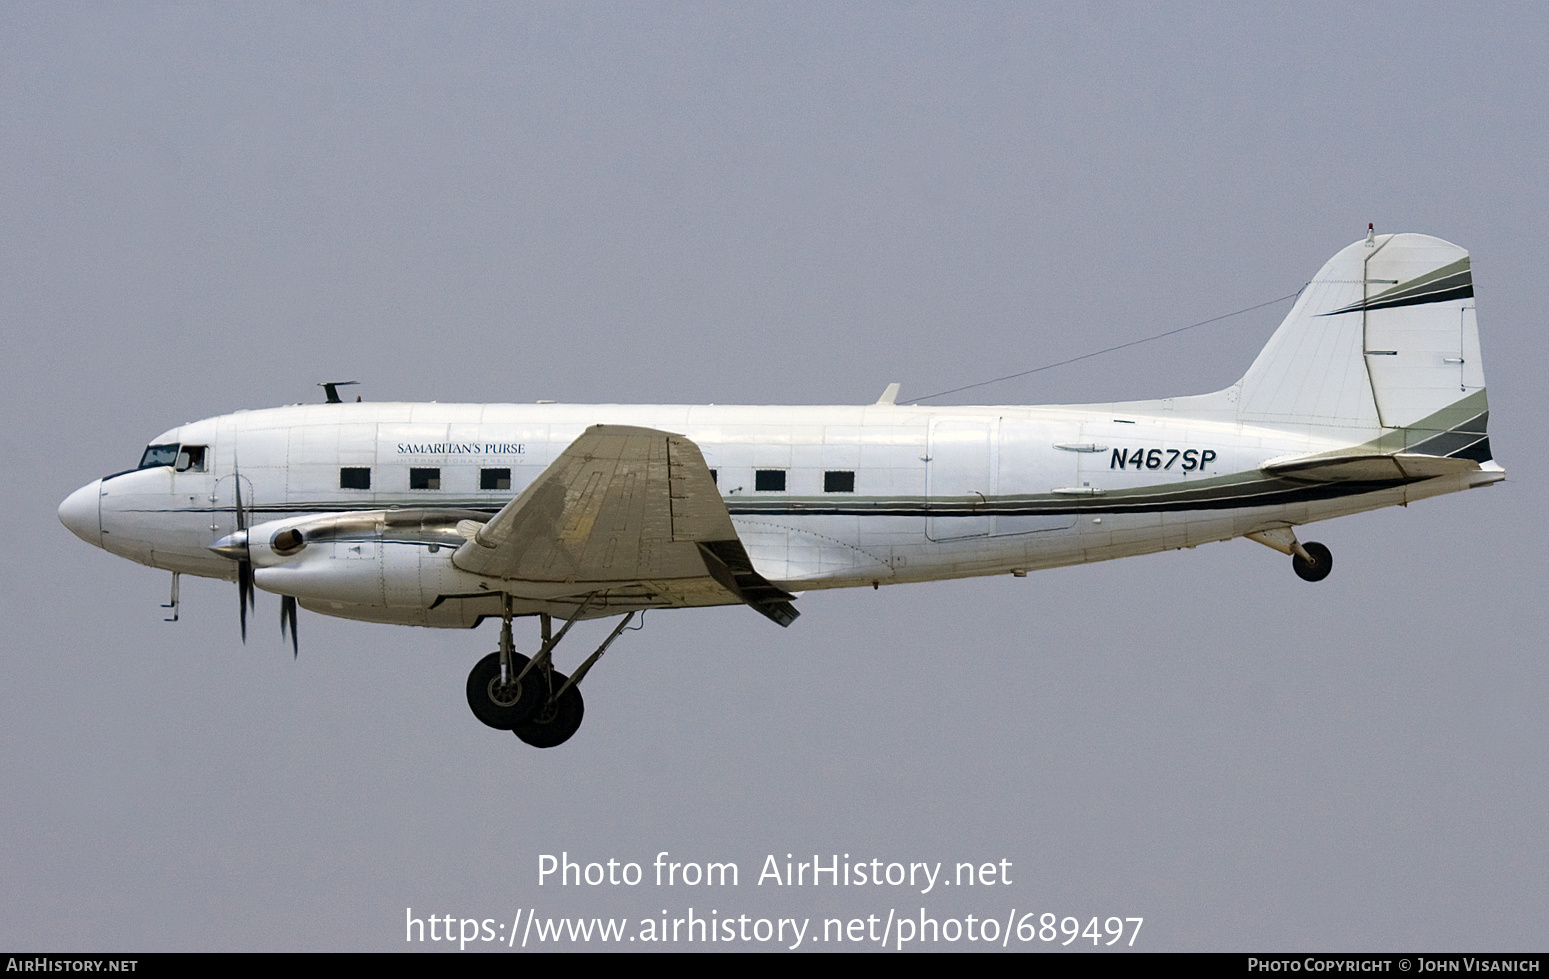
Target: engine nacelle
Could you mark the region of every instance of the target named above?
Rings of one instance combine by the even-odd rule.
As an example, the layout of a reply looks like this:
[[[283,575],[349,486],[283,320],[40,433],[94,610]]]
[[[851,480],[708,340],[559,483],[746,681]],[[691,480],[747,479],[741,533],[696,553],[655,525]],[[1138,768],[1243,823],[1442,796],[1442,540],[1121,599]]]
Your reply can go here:
[[[312,602],[334,602],[357,606],[427,608],[445,596],[489,593],[489,580],[457,569],[450,558],[490,515],[474,511],[435,511],[414,509],[353,512],[270,521],[247,529],[247,554],[254,567],[254,583],[258,588]]]

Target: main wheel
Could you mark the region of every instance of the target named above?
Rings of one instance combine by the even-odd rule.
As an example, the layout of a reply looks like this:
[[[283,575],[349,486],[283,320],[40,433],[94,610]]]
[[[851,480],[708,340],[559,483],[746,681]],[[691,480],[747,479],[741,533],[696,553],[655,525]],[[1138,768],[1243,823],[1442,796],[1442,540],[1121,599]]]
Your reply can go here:
[[[584,702],[578,687],[573,686],[557,701],[543,705],[526,719],[514,726],[513,733],[524,742],[537,748],[549,748],[563,743],[576,733],[582,722],[584,711]],[[565,683],[568,677],[554,670],[550,675],[551,690],[558,691]]]
[[[473,714],[486,725],[501,730],[510,730],[526,719],[544,703],[548,693],[537,670],[530,674],[519,684],[501,684],[500,653],[494,652],[481,659],[470,672],[467,683],[467,699]],[[514,652],[511,657],[512,677],[520,673],[528,662],[528,658]]]
[[[1293,567],[1297,575],[1304,580],[1312,582],[1319,581],[1327,577],[1332,567],[1332,555],[1327,547],[1317,542],[1305,542],[1302,547],[1312,559],[1310,563],[1299,554],[1293,554]]]

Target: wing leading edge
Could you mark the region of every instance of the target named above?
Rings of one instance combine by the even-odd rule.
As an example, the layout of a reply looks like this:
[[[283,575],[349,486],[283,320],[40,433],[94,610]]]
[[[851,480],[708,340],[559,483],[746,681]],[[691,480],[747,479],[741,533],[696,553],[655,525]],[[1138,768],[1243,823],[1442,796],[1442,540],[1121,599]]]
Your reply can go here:
[[[790,595],[755,572],[700,450],[690,439],[667,432],[633,426],[595,425],[578,437],[517,497],[457,549],[452,562],[464,571],[533,586],[548,597],[620,590],[637,594],[641,588],[662,598],[664,604],[704,604],[705,590],[722,591],[785,627],[798,616]]]

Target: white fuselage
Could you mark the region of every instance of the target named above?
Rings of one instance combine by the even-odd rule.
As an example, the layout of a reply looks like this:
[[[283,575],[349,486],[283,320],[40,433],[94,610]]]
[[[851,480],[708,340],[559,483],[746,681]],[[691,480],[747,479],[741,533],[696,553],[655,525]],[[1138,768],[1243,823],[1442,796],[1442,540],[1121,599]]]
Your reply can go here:
[[[1268,459],[1334,450],[1351,443],[1350,433],[1311,426],[1259,427],[1237,423],[1228,393],[1130,404],[1043,407],[510,405],[375,403],[317,404],[238,412],[169,430],[152,444],[202,447],[202,460],[143,468],[83,487],[60,511],[74,506],[72,530],[112,552],[164,570],[231,579],[234,563],[207,548],[236,527],[237,483],[250,524],[312,514],[396,508],[498,511],[589,426],[601,423],[649,427],[685,435],[701,448],[757,572],[790,591],[1011,573],[1186,547],[1404,502],[1479,485],[1478,472],[1340,494],[1292,492],[1258,472]],[[324,613],[426,625],[467,626],[489,610],[459,602],[435,602],[432,593],[465,590],[445,548],[415,556],[427,565],[425,591],[358,602],[302,603]],[[81,527],[90,497],[97,507],[98,540]],[[393,560],[376,551],[362,560]]]

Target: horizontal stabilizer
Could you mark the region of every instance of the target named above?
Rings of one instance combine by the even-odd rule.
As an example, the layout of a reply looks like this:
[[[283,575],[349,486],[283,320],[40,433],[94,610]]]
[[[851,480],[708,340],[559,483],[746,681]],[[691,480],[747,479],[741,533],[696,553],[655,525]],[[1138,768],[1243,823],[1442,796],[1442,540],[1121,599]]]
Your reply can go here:
[[[1262,466],[1262,470],[1273,475],[1312,482],[1406,482],[1460,473],[1480,469],[1479,464],[1471,459],[1408,453],[1392,454],[1370,454],[1324,455],[1270,461]]]

